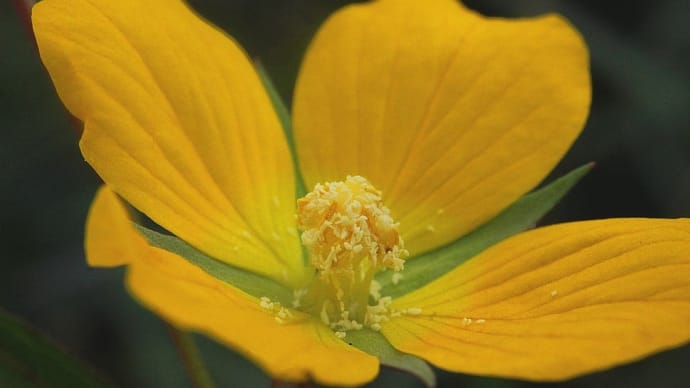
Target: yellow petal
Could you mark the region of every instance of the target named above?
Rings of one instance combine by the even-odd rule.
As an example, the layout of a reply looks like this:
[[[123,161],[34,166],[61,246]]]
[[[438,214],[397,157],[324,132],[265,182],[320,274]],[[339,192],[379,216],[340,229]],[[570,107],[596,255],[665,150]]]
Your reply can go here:
[[[406,245],[413,255],[451,241],[488,220],[537,184],[552,169],[580,132],[587,116],[591,95],[587,50],[579,34],[561,17],[553,15],[533,19],[511,20],[486,18],[469,10],[454,0],[415,1],[409,0],[392,0],[348,7],[328,19],[310,46],[298,78],[294,100],[294,129],[301,166],[307,185],[325,181],[342,180],[347,174],[364,176],[380,189],[400,226]]]
[[[442,368],[461,372],[539,380],[559,380],[621,364],[687,342],[690,337],[690,219],[669,220],[651,219],[614,219],[557,225],[527,232],[498,244],[434,282],[395,301],[395,308],[419,308],[421,315],[406,315],[384,325],[383,333],[398,350],[419,356]]]
[[[146,306],[167,320],[182,328],[202,332],[239,351],[254,361],[274,377],[282,380],[301,381],[312,379],[323,384],[353,385],[362,384],[374,378],[378,371],[378,360],[338,339],[330,329],[311,316],[292,310],[293,319],[284,324],[277,323],[275,313],[262,308],[258,300],[210,276],[185,260],[169,252],[150,246],[133,228],[122,205],[111,190],[105,187],[98,192],[89,216],[86,241],[88,261],[94,265],[111,265],[117,261],[129,265],[127,281],[131,293]],[[102,226],[111,225],[110,229]]]
[[[195,15],[181,1],[171,0],[44,0],[33,9],[33,21],[41,56],[61,98],[69,110],[86,125],[80,146],[86,159],[109,185],[129,202],[164,227],[211,256],[285,281],[284,275],[299,277],[302,270],[299,243],[294,227],[294,180],[289,153],[280,125],[257,75],[241,49],[236,43]]]
[[[85,235],[85,251],[88,264],[95,267],[115,267],[128,264],[131,259],[137,257],[148,249],[146,241],[133,230],[127,211],[113,192],[104,185],[97,192],[88,214]]]

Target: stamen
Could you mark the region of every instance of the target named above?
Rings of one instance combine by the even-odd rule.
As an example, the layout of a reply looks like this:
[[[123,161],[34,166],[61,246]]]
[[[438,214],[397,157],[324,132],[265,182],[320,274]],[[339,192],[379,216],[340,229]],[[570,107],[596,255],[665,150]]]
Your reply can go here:
[[[275,320],[280,323],[285,323],[292,319],[293,315],[290,311],[290,310],[284,307],[280,307],[277,313],[276,314]]]
[[[260,306],[265,309],[268,310],[273,310],[274,308],[274,303],[267,297],[261,297],[260,300]]]
[[[375,300],[373,301],[378,301],[381,297],[380,291],[382,288],[381,284],[377,281],[376,280],[372,280],[370,286],[370,292],[369,290],[370,296]]]
[[[298,201],[298,226],[303,230],[302,241],[311,254],[311,262],[319,272],[354,270],[362,258],[367,257],[374,269],[389,268],[398,271],[402,269],[408,253],[398,232],[398,224],[394,223],[389,210],[383,205],[380,192],[373,187],[367,180],[359,176],[348,176],[345,182],[334,182],[323,184],[317,184],[313,191]]]
[[[282,324],[288,322],[294,318],[294,316],[290,310],[284,307],[278,302],[273,302],[270,298],[266,297],[261,297],[259,300],[259,305],[264,309],[274,313],[274,318],[277,322]]]
[[[293,291],[293,295],[292,306],[293,308],[297,308],[301,307],[302,299],[306,294],[308,290],[305,288],[301,289],[297,289]]]
[[[402,280],[404,276],[402,273],[396,272],[397,273],[393,273],[391,277],[391,280],[394,285],[396,285]]]
[[[391,301],[380,296],[381,285],[373,280],[376,272],[387,269],[397,272],[403,269],[405,259],[409,254],[398,231],[398,224],[393,219],[388,208],[384,206],[381,192],[375,189],[365,178],[358,176],[348,176],[344,182],[332,182],[316,185],[315,189],[297,202],[297,223],[302,232],[301,238],[310,255],[310,264],[314,267],[316,275],[304,298],[297,298],[296,306],[304,306],[335,331],[359,330],[365,325],[378,325],[385,315],[391,315],[385,304]],[[370,296],[377,305],[369,306]]]

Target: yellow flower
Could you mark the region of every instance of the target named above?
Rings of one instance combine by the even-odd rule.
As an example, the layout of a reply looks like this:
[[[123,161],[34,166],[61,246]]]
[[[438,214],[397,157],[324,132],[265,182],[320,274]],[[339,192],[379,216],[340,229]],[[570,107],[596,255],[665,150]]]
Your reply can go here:
[[[380,359],[351,345],[361,333],[380,334],[396,349],[451,371],[537,380],[558,380],[624,363],[685,342],[690,338],[690,220],[618,219],[571,223],[541,228],[506,239],[437,278],[408,289],[417,279],[402,268],[424,259],[428,268],[434,269],[434,251],[481,227],[537,185],[561,158],[583,127],[591,100],[587,50],[578,33],[558,15],[520,20],[486,19],[454,1],[383,0],[346,7],[327,20],[308,49],[295,89],[292,125],[300,169],[295,169],[279,120],[256,71],[238,45],[176,0],[43,0],[34,9],[33,20],[41,56],[66,107],[85,124],[80,150],[106,183],[96,197],[88,219],[86,247],[91,266],[128,265],[127,286],[142,303],[176,325],[205,333],[243,353],[276,378],[296,381],[310,379],[326,384],[362,384],[377,376]],[[213,277],[207,268],[151,244],[130,221],[116,194],[229,272],[242,275],[230,280]],[[271,287],[292,292],[290,303],[260,294]],[[296,170],[313,191],[296,202]],[[391,282],[381,285],[379,273],[385,269]]]

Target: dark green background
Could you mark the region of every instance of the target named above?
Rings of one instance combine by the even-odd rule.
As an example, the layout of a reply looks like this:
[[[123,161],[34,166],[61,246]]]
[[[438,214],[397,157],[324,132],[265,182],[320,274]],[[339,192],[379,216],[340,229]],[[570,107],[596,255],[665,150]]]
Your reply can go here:
[[[94,270],[85,266],[82,243],[84,217],[99,181],[78,153],[76,134],[8,0],[0,2],[0,287],[0,306],[25,318],[122,385],[138,387],[180,387],[188,384],[161,321],[130,299],[122,286],[122,270]],[[690,132],[688,128],[690,47],[690,3],[686,0],[632,1],[521,1],[471,0],[467,4],[489,15],[523,16],[555,11],[565,15],[583,34],[591,50],[594,97],[592,111],[585,131],[553,174],[559,175],[590,160],[599,162],[596,168],[543,223],[622,216],[690,217]],[[321,0],[271,1],[196,0],[192,5],[235,37],[252,56],[260,58],[274,78],[282,95],[289,97],[300,60],[309,39],[326,15],[346,2]],[[565,382],[559,386],[669,386],[690,381],[690,347],[686,346],[627,366]],[[206,339],[199,338],[218,386],[266,386],[269,379],[250,363]],[[439,373],[440,386],[521,387],[528,383]],[[416,380],[385,370],[373,385],[418,386]]]

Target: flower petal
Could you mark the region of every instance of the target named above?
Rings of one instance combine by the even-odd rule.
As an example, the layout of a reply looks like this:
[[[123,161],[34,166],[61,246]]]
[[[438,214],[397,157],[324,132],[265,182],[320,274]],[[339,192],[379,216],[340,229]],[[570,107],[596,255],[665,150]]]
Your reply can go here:
[[[33,9],[33,21],[41,56],[65,105],[86,126],[80,145],[85,158],[113,189],[159,224],[208,254],[235,265],[284,280],[287,273],[299,278],[302,270],[301,252],[294,226],[294,178],[288,149],[276,115],[255,71],[238,45],[192,13],[180,0],[137,1],[133,0],[44,0]]]
[[[456,239],[487,221],[541,181],[560,159],[579,133],[587,116],[591,94],[587,50],[579,34],[561,17],[553,15],[532,19],[508,20],[483,17],[465,8],[455,0],[414,1],[410,0],[383,0],[364,5],[350,6],[331,17],[320,30],[309,49],[299,76],[294,97],[294,128],[301,167],[308,187],[322,181],[342,180],[346,175],[363,175],[382,191],[411,253],[418,254]]]
[[[256,362],[275,378],[292,381],[314,380],[323,384],[353,385],[362,384],[374,378],[378,371],[378,360],[338,339],[330,329],[308,315],[293,310],[294,318],[288,324],[277,323],[275,314],[262,308],[258,300],[210,276],[180,257],[163,250],[149,246],[141,235],[136,233],[122,205],[112,191],[104,186],[97,195],[88,218],[86,243],[88,260],[93,265],[110,265],[117,261],[129,265],[127,278],[129,289],[136,298],[149,308],[181,328],[198,331],[209,335],[228,346],[237,349]],[[106,229],[103,225],[111,225],[112,229]]]
[[[690,219],[671,220],[649,219],[614,219],[557,225],[527,232],[498,244],[429,285],[393,301],[397,309],[421,308],[420,316],[407,315],[383,325],[383,333],[397,349],[423,358],[444,369],[471,373],[538,380],[560,380],[638,359],[649,354],[685,343],[690,337]]]

